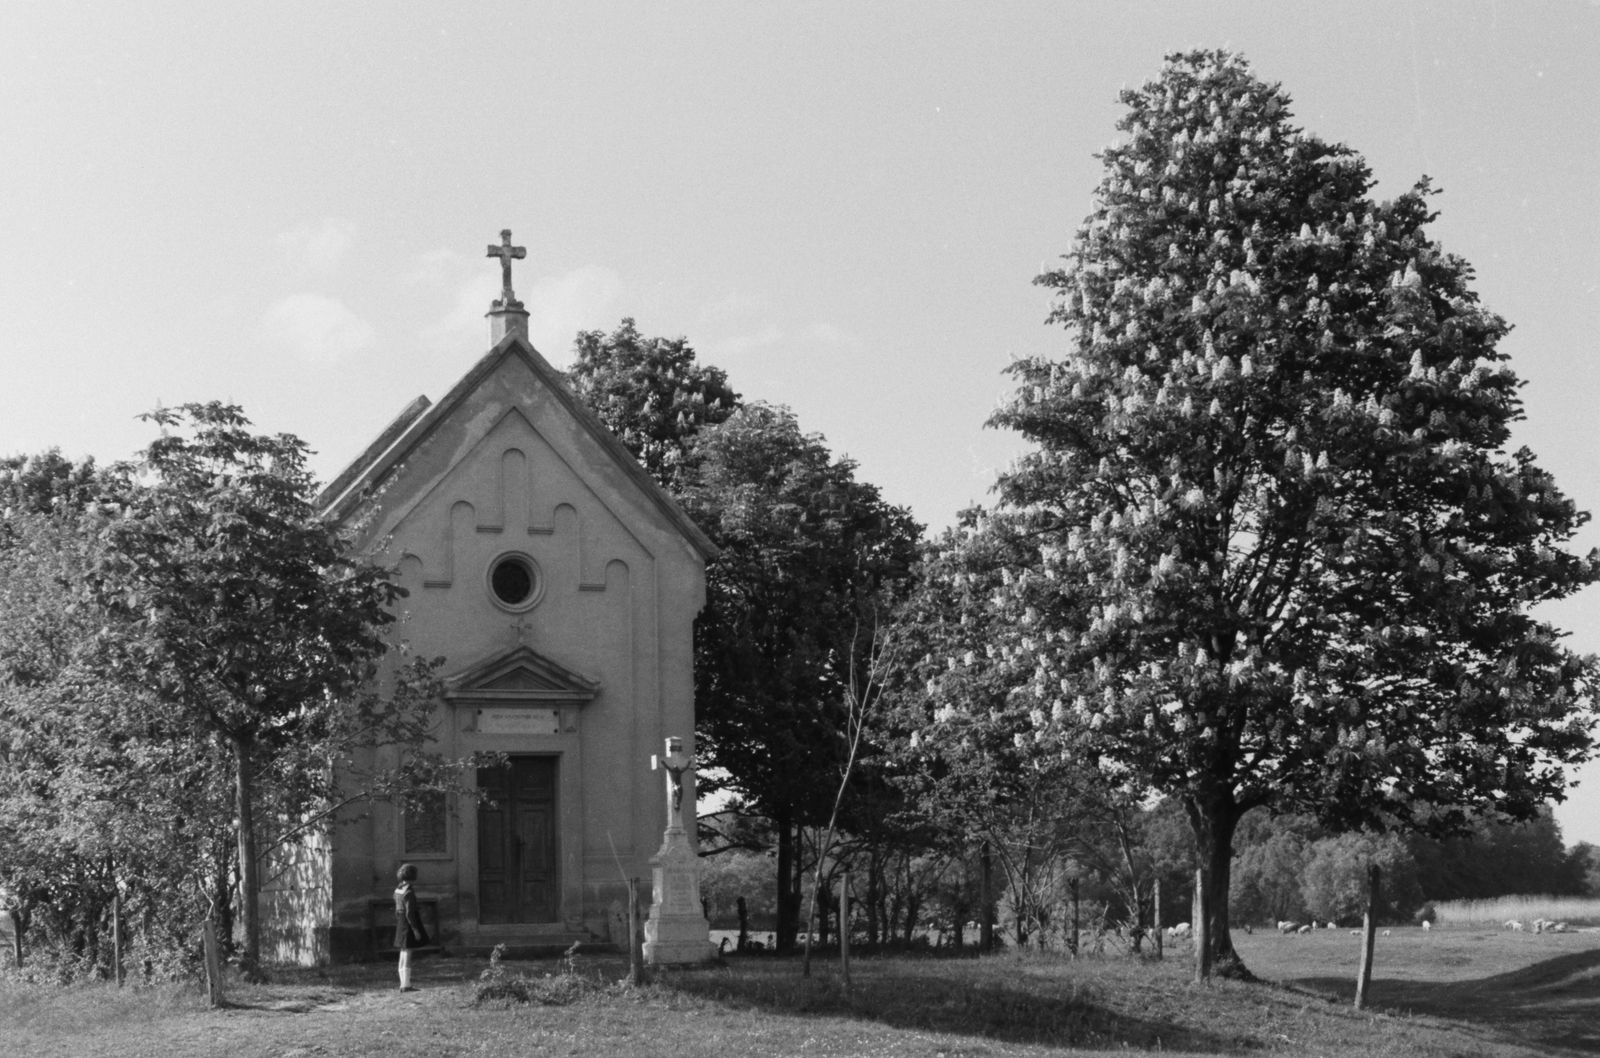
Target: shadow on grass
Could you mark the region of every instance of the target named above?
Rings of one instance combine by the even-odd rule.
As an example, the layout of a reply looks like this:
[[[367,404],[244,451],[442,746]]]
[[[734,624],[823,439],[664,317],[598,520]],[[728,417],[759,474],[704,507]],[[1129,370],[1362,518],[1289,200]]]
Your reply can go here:
[[[1181,1016],[1162,1017],[1161,1002],[1141,1003],[1138,996],[1122,996],[1124,1007],[1142,1006],[1142,1014],[1134,1014],[1105,1000],[1096,989],[1075,978],[1051,979],[1019,973],[977,960],[862,960],[848,994],[833,968],[823,969],[811,978],[801,978],[797,961],[763,959],[759,969],[739,959],[735,970],[671,974],[660,982],[669,988],[715,1002],[778,1014],[825,1015],[872,1020],[897,1028],[976,1036],[1013,1043],[1230,1053],[1262,1047],[1257,1039],[1226,1036],[1185,1022]]]
[[[1479,1023],[1495,1028],[1520,1041],[1580,1053],[1600,1053],[1600,948],[1560,955],[1504,973],[1474,979],[1450,981],[1374,980],[1369,997],[1373,1006]],[[1346,978],[1305,977],[1286,983],[1348,1001],[1353,999],[1354,982]]]

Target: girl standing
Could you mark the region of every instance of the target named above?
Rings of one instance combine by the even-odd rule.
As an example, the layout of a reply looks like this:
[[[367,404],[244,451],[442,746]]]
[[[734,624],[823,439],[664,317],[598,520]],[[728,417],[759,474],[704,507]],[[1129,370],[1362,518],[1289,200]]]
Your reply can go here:
[[[398,885],[394,892],[396,920],[395,945],[399,952],[399,986],[401,991],[415,991],[411,984],[410,956],[413,950],[427,945],[430,941],[422,924],[419,907],[412,885],[417,877],[418,871],[414,864],[407,863],[401,865],[397,873]]]

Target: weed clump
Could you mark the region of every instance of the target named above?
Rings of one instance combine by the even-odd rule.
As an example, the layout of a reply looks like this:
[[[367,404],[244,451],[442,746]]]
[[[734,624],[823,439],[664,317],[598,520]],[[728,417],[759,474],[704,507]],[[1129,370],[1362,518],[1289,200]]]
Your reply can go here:
[[[531,1003],[554,1006],[565,1006],[601,989],[602,985],[577,972],[577,943],[564,954],[559,973],[534,976],[507,968],[503,963],[504,945],[497,945],[491,953],[489,966],[480,976],[474,987],[473,1005],[480,1006],[495,1002]]]

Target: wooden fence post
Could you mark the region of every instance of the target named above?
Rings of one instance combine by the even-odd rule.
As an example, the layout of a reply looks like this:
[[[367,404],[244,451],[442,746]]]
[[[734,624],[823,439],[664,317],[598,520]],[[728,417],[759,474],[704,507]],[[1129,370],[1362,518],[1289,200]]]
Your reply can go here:
[[[209,916],[205,922],[203,936],[205,965],[207,977],[208,999],[212,1007],[219,1008],[224,1005],[224,998],[220,952],[214,921]]]
[[[1158,961],[1164,958],[1164,941],[1162,915],[1161,881],[1158,875],[1153,881],[1152,916],[1152,925],[1155,957]]]
[[[980,894],[981,910],[979,948],[983,953],[992,950],[994,941],[991,909],[992,901],[992,858],[989,844],[986,839],[982,844],[980,857],[981,875],[981,887]]]
[[[644,974],[640,917],[640,879],[632,876],[628,883],[629,892],[628,915],[629,979],[630,985],[639,986],[644,983]]]
[[[1075,877],[1070,880],[1071,914],[1071,948],[1072,956],[1075,960],[1079,956],[1081,939],[1080,926],[1080,886],[1079,879]]]
[[[840,875],[839,916],[838,932],[840,940],[841,966],[843,979],[846,991],[851,987],[850,936],[850,887],[848,870],[843,870]]]
[[[1197,868],[1195,876],[1195,900],[1194,919],[1191,924],[1195,947],[1195,979],[1197,983],[1204,983],[1210,976],[1211,966],[1210,931],[1208,917],[1210,895],[1207,891],[1205,868]]]
[[[1368,867],[1368,897],[1364,918],[1361,960],[1354,1003],[1356,1009],[1364,1008],[1370,983],[1374,953],[1381,872],[1379,866],[1375,864]]]
[[[113,893],[113,941],[114,975],[117,986],[121,988],[124,983],[124,973],[122,943],[121,899],[119,891]]]

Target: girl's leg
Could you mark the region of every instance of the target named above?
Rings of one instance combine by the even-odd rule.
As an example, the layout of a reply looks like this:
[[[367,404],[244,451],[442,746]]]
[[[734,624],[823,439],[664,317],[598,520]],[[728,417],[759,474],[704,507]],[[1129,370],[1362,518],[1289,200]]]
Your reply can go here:
[[[405,990],[410,988],[410,957],[411,953],[409,949],[402,949],[399,954],[399,971],[400,989]]]

